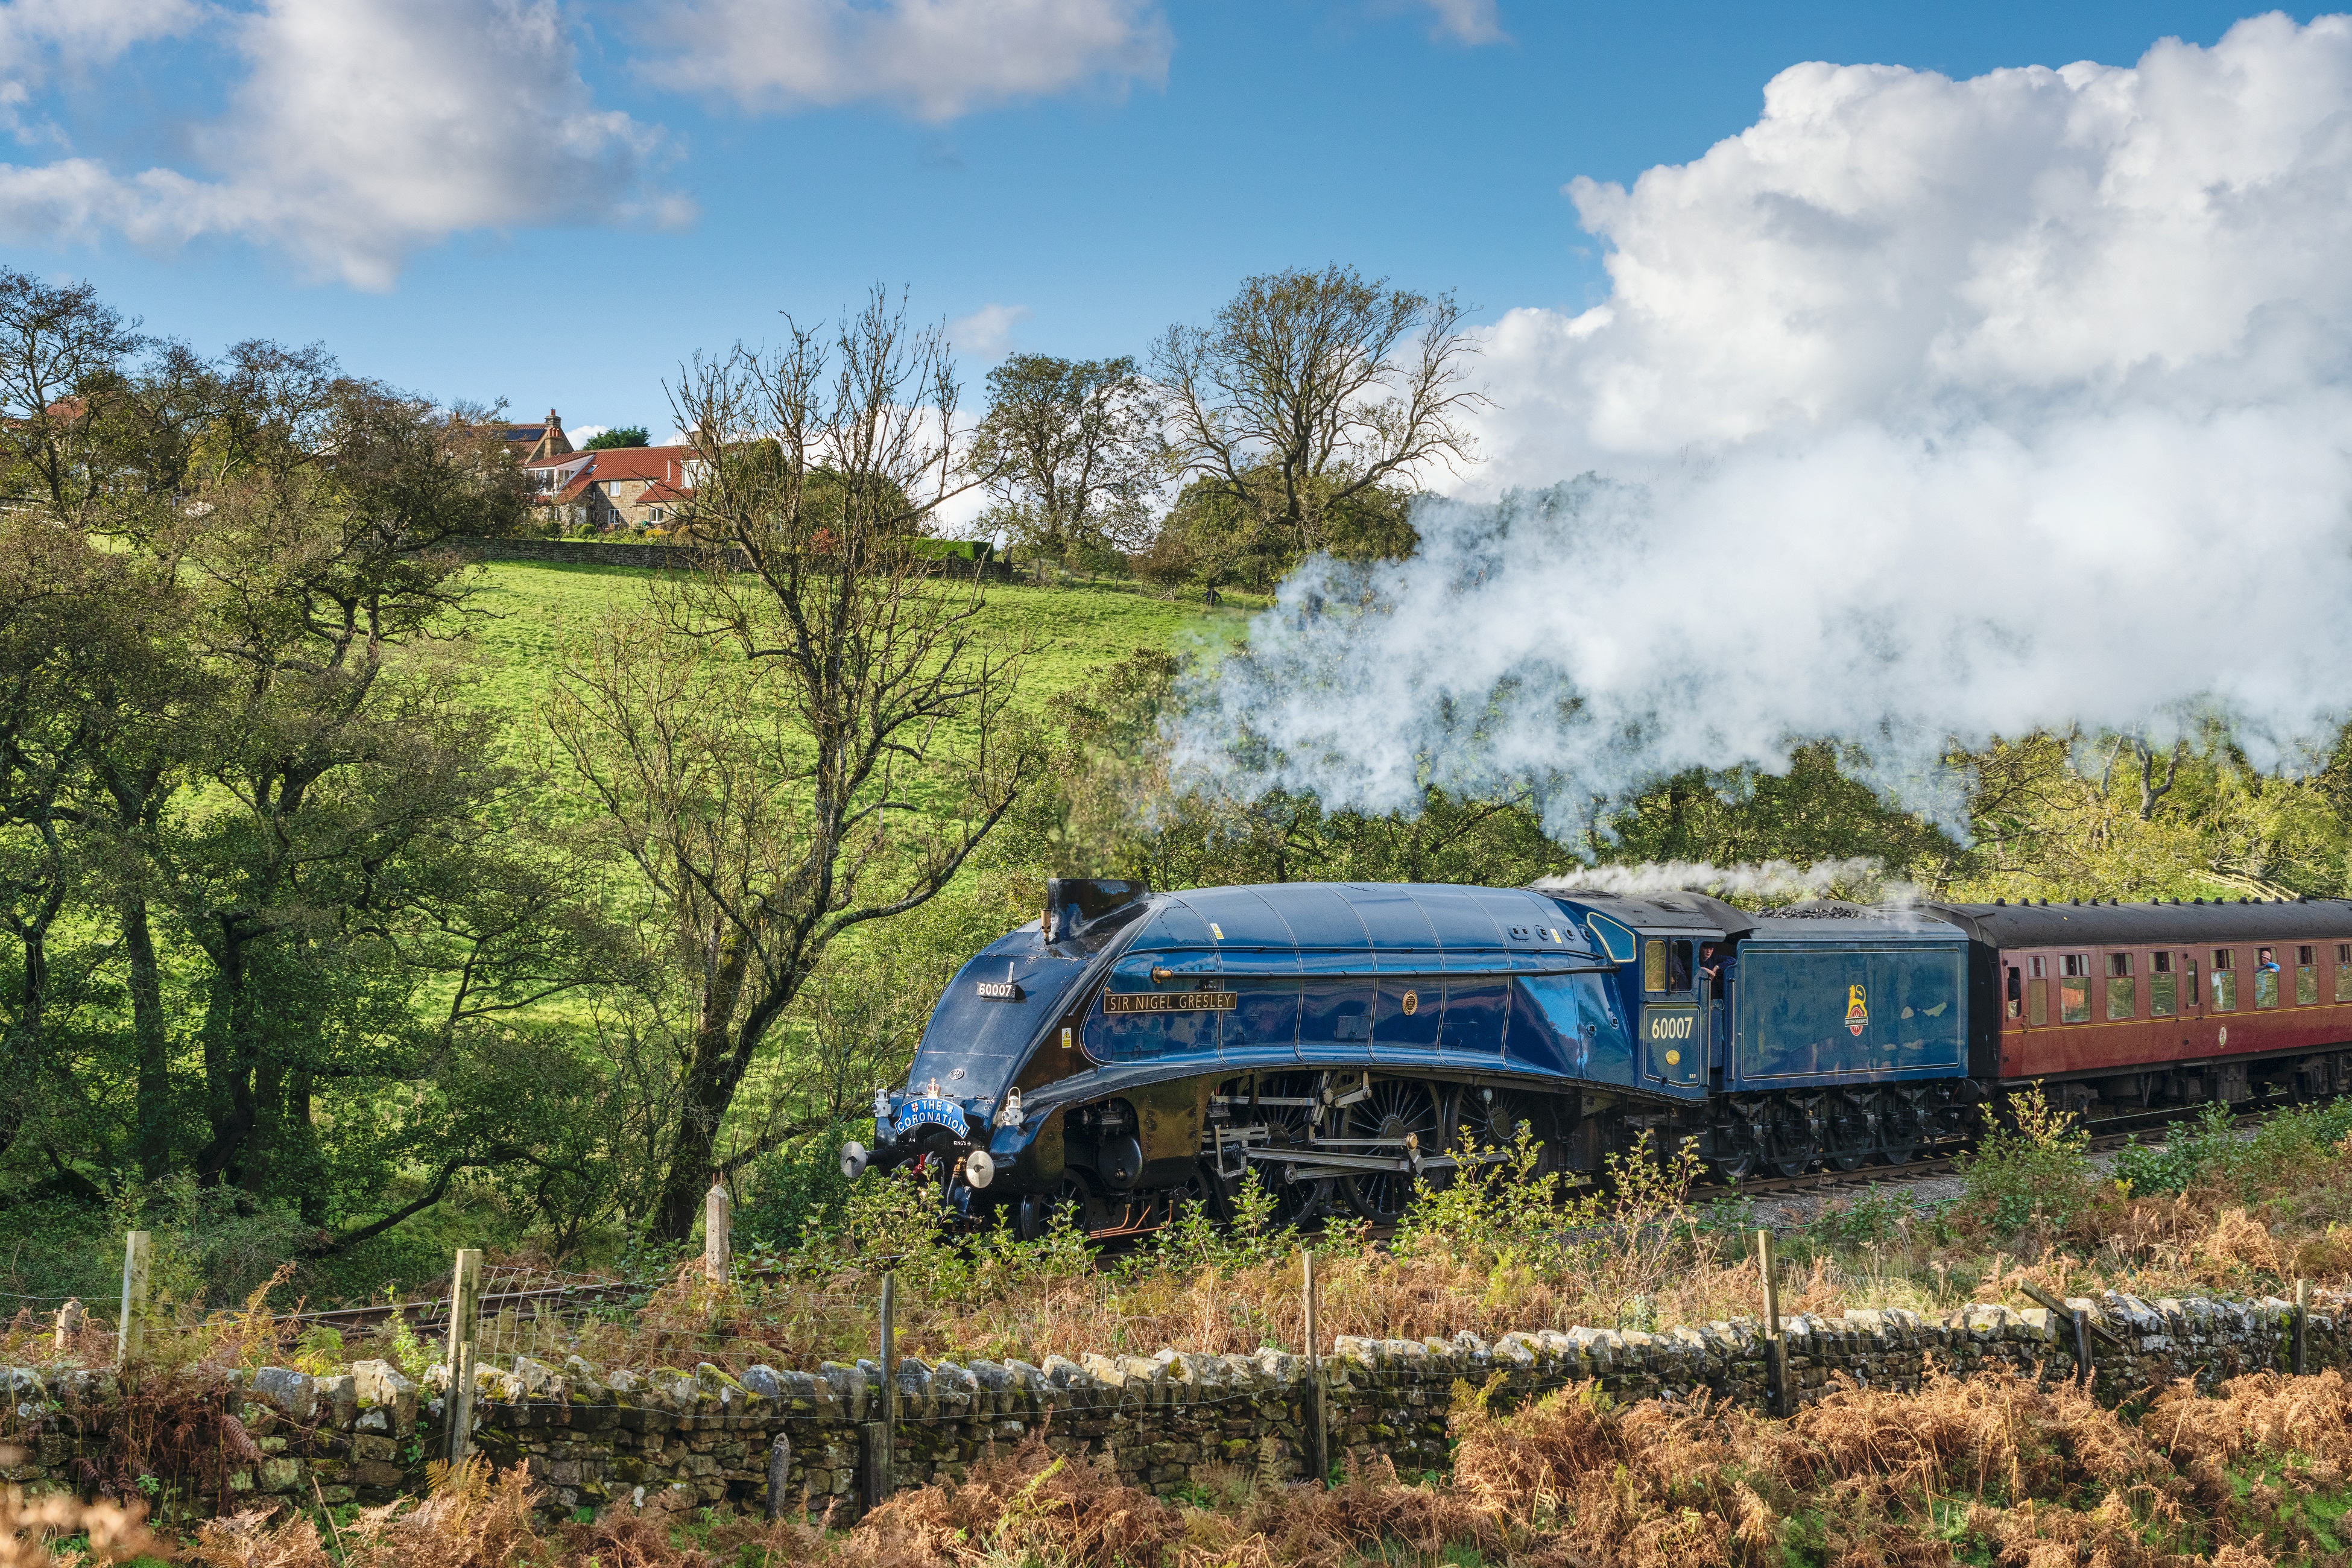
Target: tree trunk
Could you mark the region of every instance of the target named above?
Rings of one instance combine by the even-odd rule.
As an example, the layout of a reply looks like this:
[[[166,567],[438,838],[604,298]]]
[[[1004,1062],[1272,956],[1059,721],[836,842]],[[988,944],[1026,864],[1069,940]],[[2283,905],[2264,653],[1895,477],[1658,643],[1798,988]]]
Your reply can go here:
[[[132,1009],[132,1033],[137,1063],[136,1146],[142,1173],[151,1182],[168,1173],[171,1161],[172,1114],[167,1027],[161,992],[160,972],[145,899],[134,897],[125,900],[121,915],[121,929],[128,958],[128,982]]]
[[[690,1235],[713,1171],[719,1131],[741,1075],[735,1017],[748,968],[747,958],[730,953],[709,973],[692,1038],[677,1116],[661,1192],[656,1205],[653,1238],[664,1242],[681,1242]]]
[[[243,940],[225,933],[216,957],[204,1028],[207,1119],[212,1137],[196,1160],[196,1174],[205,1184],[242,1183],[257,1113],[253,1076],[253,1005]]]

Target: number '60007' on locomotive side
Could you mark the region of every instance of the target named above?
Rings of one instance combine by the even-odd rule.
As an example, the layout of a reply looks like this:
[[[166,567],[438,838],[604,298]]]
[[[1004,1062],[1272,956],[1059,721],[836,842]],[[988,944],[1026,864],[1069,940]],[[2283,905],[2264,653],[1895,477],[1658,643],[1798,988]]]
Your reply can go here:
[[[922,1037],[904,1090],[877,1090],[875,1141],[842,1149],[846,1173],[920,1162],[964,1212],[1010,1206],[1017,1229],[1034,1236],[1064,1206],[1097,1236],[1150,1227],[1187,1201],[1229,1205],[1252,1171],[1287,1219],[1340,1208],[1382,1224],[1399,1218],[1417,1183],[1442,1185],[1465,1164],[1501,1162],[1524,1132],[1549,1170],[1589,1173],[1649,1131],[1661,1149],[1687,1139],[1725,1179],[1900,1162],[1971,1136],[2006,1089],[2030,1081],[2085,1119],[2151,1116],[2192,1104],[2315,1097],[2352,1089],[2352,908],[2343,900],[1864,906],[1822,902],[1755,914],[1694,892],[1647,896],[1435,885],[1286,883],[1154,893],[1136,881],[1052,880],[1044,916],[989,945],[949,985]]]

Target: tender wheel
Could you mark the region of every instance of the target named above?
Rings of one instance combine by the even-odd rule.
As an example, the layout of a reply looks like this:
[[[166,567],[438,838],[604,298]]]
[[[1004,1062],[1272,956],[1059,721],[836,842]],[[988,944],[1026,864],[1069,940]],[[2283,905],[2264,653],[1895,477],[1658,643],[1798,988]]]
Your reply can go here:
[[[1882,1096],[1879,1152],[1889,1165],[1901,1165],[1912,1160],[1927,1135],[1927,1121],[1915,1100],[1899,1090]]]
[[[1861,1169],[1872,1153],[1875,1139],[1869,1114],[1864,1105],[1844,1093],[1832,1094],[1822,1108],[1824,1162],[1841,1173]]]
[[[1784,1102],[1773,1107],[1762,1157],[1765,1167],[1777,1176],[1793,1177],[1804,1174],[1820,1153],[1811,1116],[1794,1104]]]
[[[1726,1104],[1727,1119],[1714,1129],[1714,1152],[1709,1163],[1718,1181],[1734,1184],[1748,1179],[1763,1168],[1769,1134],[1769,1110],[1734,1100]]]
[[[1349,1140],[1374,1139],[1399,1146],[1411,1135],[1424,1153],[1434,1152],[1444,1142],[1439,1109],[1428,1086],[1412,1080],[1390,1079],[1372,1082],[1369,1098],[1348,1108],[1343,1134]],[[1383,1226],[1401,1219],[1413,1194],[1414,1178],[1407,1172],[1354,1173],[1344,1178],[1341,1184],[1349,1205],[1363,1218]]]

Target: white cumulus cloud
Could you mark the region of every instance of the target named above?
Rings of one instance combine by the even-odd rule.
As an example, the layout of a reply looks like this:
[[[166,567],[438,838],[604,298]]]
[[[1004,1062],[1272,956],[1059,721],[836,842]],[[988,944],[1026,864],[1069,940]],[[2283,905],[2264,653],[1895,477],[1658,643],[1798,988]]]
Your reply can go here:
[[[749,110],[785,110],[878,100],[935,121],[977,109],[1097,82],[1118,90],[1132,82],[1161,83],[1173,38],[1156,5],[1148,0],[675,0],[648,12],[658,79],[678,87],[723,93]]]
[[[1424,0],[1433,15],[1436,35],[1470,46],[1507,41],[1508,37],[1501,26],[1496,0]]]
[[[968,315],[953,319],[948,324],[947,334],[950,343],[959,353],[984,358],[1000,357],[1012,350],[1013,330],[1034,314],[1029,306],[991,302]]]
[[[1486,464],[1422,516],[1423,558],[1364,574],[1322,565],[1300,573],[1213,690],[1187,754],[1208,767],[1245,731],[1277,749],[1258,776],[1375,806],[1409,803],[1424,775],[1470,787],[1529,778],[1549,789],[1556,826],[1662,770],[1782,758],[1790,738],[1836,733],[1873,746],[1886,783],[1925,802],[1939,742],[2053,723],[2161,727],[2197,707],[2227,710],[2266,761],[2326,729],[2352,690],[2352,18],[2246,20],[2210,48],[2159,42],[2133,68],[2010,68],[1964,81],[1890,67],[1794,66],[1769,83],[1762,118],[1690,164],[1651,169],[1627,188],[1579,179],[1568,192],[1608,252],[1609,298],[1583,315],[1514,310],[1486,334]]]
[[[408,256],[461,231],[564,224],[673,224],[691,216],[690,205],[660,186],[661,135],[621,112],[598,108],[581,76],[563,19],[552,0],[274,0],[252,12],[205,11],[200,26],[247,67],[220,118],[185,132],[200,167],[121,173],[88,157],[0,166],[0,233],[14,240],[53,243],[121,233],[140,244],[167,246],[206,234],[237,237],[286,249],[313,271],[372,289],[391,287]],[[191,23],[188,11],[160,0],[118,7],[131,21],[72,36],[51,25],[42,36],[93,54]]]

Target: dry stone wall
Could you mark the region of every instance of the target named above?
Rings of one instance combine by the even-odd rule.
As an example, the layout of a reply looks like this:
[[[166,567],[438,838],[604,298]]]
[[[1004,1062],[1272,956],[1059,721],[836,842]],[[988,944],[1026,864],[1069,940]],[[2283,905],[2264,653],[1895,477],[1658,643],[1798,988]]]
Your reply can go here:
[[[551,1509],[596,1508],[673,1490],[686,1501],[761,1506],[772,1491],[784,1510],[850,1521],[861,1510],[883,1431],[879,1368],[870,1361],[804,1373],[755,1366],[737,1376],[716,1368],[602,1371],[574,1357],[559,1367],[521,1358],[478,1373],[473,1442],[499,1466],[524,1465],[548,1488]],[[1303,1358],[1266,1348],[1253,1355],[1048,1356],[1043,1363],[900,1361],[891,1471],[899,1487],[960,1479],[976,1459],[1037,1434],[1056,1452],[1108,1456],[1125,1479],[1164,1495],[1239,1474],[1277,1483],[1307,1477],[1316,1373]],[[1454,1385],[1494,1386],[1497,1408],[1588,1381],[1618,1400],[1708,1398],[1763,1409],[1769,1399],[1764,1340],[1756,1322],[1732,1321],[1654,1333],[1583,1329],[1421,1342],[1340,1338],[1320,1371],[1328,1454],[1335,1465],[1385,1458],[1406,1476],[1445,1469]],[[434,1367],[421,1388],[384,1362],[360,1362],[346,1374],[316,1378],[278,1367],[229,1375],[210,1394],[250,1432],[261,1458],[236,1466],[198,1507],[250,1507],[264,1500],[377,1502],[423,1489],[426,1459],[443,1453],[446,1372]],[[1937,1365],[1965,1375],[2001,1367],[2038,1380],[2074,1376],[2072,1322],[2043,1310],[1975,1304],[1937,1319],[1894,1310],[1785,1319],[1790,1385],[1799,1399],[1817,1398],[1840,1375],[1869,1386],[1911,1388]],[[2093,1343],[2096,1393],[2110,1404],[2187,1376],[2209,1385],[2246,1372],[2288,1366],[2294,1309],[2284,1300],[2144,1300],[2115,1295],[2070,1302],[2106,1332]],[[86,1489],[103,1472],[121,1390],[111,1374],[8,1368],[9,1409],[0,1437],[19,1458],[0,1478],[33,1486]],[[2315,1308],[2306,1329],[2309,1367],[2352,1366],[2352,1315]]]

